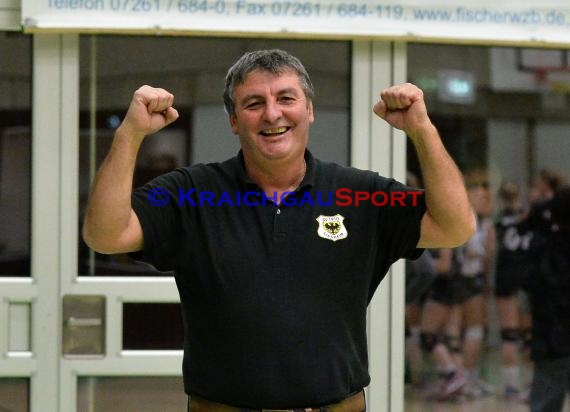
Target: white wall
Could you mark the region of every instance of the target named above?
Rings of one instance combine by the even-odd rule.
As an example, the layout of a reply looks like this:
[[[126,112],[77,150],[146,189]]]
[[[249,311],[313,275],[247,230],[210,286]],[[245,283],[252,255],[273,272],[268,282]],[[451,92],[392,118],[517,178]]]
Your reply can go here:
[[[570,176],[570,122],[556,121],[540,121],[536,123],[535,132],[535,145],[536,149],[535,156],[535,162],[537,170],[543,168],[549,168],[555,170],[564,174],[568,180]]]
[[[521,197],[523,201],[527,198],[528,186],[535,172],[543,168],[548,168],[563,174],[566,179],[570,178],[570,122],[556,121],[538,121],[533,128],[528,128],[524,120],[516,119],[491,119],[487,122],[488,146],[488,164],[492,173],[493,183],[496,189],[502,180],[511,180],[519,184],[521,191]],[[530,140],[529,133],[532,134],[532,143]]]
[[[239,149],[239,142],[237,136],[232,135],[226,113],[224,111],[222,103],[215,105],[199,105],[194,108],[192,115],[192,164],[197,163],[205,163],[222,161],[236,155]]]
[[[0,0],[0,29],[7,30],[20,30],[20,0]]]
[[[528,151],[528,141],[526,124],[520,119],[515,120],[507,119],[490,119],[487,123],[488,148],[487,152],[489,168],[491,172],[493,186],[496,190],[501,182],[507,180],[513,181],[517,183],[521,189],[523,198],[526,198],[526,188],[529,176]]]

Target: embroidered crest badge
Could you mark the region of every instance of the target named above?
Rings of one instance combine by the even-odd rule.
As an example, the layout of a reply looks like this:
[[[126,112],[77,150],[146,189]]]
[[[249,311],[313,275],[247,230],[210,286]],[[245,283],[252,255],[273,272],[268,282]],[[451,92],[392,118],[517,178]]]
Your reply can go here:
[[[318,228],[317,233],[322,238],[334,241],[345,239],[348,235],[347,230],[343,222],[345,218],[339,214],[333,216],[329,216],[321,215],[316,219],[319,224]]]

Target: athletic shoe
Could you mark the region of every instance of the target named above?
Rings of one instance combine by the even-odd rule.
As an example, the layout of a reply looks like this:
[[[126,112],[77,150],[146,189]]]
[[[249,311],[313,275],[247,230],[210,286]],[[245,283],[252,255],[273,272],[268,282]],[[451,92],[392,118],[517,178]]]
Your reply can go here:
[[[469,398],[474,399],[492,395],[495,393],[495,388],[494,386],[483,381],[482,379],[471,377],[466,384],[463,393]]]
[[[462,391],[467,382],[467,377],[464,372],[460,370],[456,370],[442,377],[440,385],[437,394],[437,401],[443,401],[452,400],[456,397],[462,394]]]

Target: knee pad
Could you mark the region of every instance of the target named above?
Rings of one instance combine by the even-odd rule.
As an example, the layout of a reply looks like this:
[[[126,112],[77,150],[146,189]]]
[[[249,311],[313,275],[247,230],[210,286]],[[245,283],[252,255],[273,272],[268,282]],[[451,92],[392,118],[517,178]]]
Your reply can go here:
[[[460,353],[462,344],[461,337],[457,335],[445,335],[444,338],[444,342],[450,352],[455,353]]]
[[[439,339],[437,334],[431,333],[426,333],[422,332],[420,335],[421,347],[423,351],[427,352],[431,352],[435,346],[439,343]]]
[[[513,343],[517,343],[520,340],[521,336],[518,329],[512,328],[501,328],[500,335],[501,333],[501,339],[505,342]]]
[[[479,325],[473,325],[475,326],[470,326],[466,328],[465,333],[465,339],[476,340],[483,340],[484,336],[484,330],[483,326]]]

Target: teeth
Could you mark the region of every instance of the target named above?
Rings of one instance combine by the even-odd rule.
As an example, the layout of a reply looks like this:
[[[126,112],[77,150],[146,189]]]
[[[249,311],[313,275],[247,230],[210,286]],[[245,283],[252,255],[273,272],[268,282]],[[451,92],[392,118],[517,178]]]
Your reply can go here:
[[[266,129],[261,132],[266,135],[273,134],[279,134],[283,133],[287,131],[287,127],[277,127],[279,128],[270,129]]]

